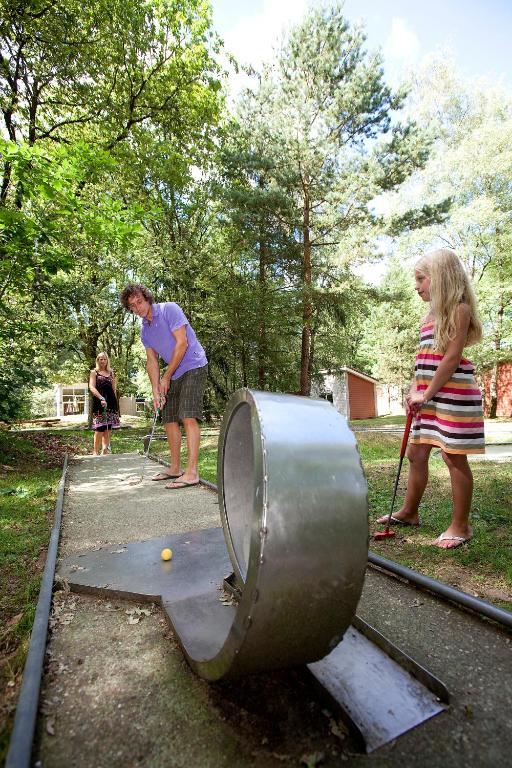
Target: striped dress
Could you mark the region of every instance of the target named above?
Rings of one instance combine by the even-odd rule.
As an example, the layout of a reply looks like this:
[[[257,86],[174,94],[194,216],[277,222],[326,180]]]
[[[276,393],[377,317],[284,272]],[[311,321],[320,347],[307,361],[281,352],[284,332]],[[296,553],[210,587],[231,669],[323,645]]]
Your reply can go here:
[[[484,428],[481,392],[474,378],[474,365],[463,357],[456,370],[435,396],[421,407],[413,421],[410,442],[414,444],[427,444],[437,446],[447,453],[456,454],[469,454],[484,453]],[[426,324],[421,327],[419,348],[416,356],[415,375],[417,391],[425,391],[444,356],[434,349],[434,324]]]

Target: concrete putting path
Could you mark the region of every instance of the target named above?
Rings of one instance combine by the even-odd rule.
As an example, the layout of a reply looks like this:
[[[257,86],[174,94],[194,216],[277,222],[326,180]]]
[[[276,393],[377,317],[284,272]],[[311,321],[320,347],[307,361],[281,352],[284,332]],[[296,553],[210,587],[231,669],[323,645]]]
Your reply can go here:
[[[313,765],[448,768],[452,766],[508,767],[512,740],[512,638],[505,630],[369,568],[358,614],[448,685],[451,695],[450,709],[369,756],[358,753],[337,712],[323,701],[303,670],[287,670],[212,685],[200,680],[188,667],[159,606],[58,591],[55,596],[33,763],[43,768],[129,768],[134,767],[233,768]],[[115,552],[122,544],[221,524],[216,495],[201,486],[172,492],[149,479],[160,467],[150,461],[143,484],[129,484],[140,475],[143,458],[132,453],[78,459],[69,469],[59,554],[61,558],[109,544]]]

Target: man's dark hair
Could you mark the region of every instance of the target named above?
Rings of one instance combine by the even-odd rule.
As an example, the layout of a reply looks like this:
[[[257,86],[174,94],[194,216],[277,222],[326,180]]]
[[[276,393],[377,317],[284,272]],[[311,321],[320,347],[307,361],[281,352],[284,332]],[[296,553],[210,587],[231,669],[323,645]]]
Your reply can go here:
[[[131,309],[128,303],[131,296],[135,294],[141,294],[147,302],[148,301],[151,305],[154,301],[154,297],[150,290],[141,284],[129,283],[120,294],[120,301],[124,308],[131,312]]]

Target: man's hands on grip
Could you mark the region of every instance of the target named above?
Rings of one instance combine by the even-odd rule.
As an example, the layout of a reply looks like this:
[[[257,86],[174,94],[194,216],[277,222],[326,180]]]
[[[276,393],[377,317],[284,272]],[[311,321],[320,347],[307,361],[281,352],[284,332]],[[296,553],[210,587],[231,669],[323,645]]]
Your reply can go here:
[[[156,411],[162,408],[166,401],[166,396],[170,386],[170,379],[165,375],[163,375],[160,380],[158,386],[158,391],[153,393],[153,397],[154,407]]]

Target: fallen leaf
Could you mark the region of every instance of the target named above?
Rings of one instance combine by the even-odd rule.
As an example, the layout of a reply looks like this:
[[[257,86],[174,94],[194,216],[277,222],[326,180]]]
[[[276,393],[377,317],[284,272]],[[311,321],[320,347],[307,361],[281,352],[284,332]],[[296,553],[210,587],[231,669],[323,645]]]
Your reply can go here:
[[[305,754],[301,756],[300,760],[301,764],[305,764],[307,768],[314,768],[321,764],[325,761],[325,753],[321,752],[317,752],[307,755]]]
[[[330,729],[333,735],[337,737],[342,740],[345,740],[348,734],[348,731],[344,724],[340,722],[336,722],[332,717],[330,720]]]
[[[9,627],[13,627],[11,626],[16,625],[23,616],[23,612],[21,612],[16,615],[10,619],[8,620],[7,625]]]

